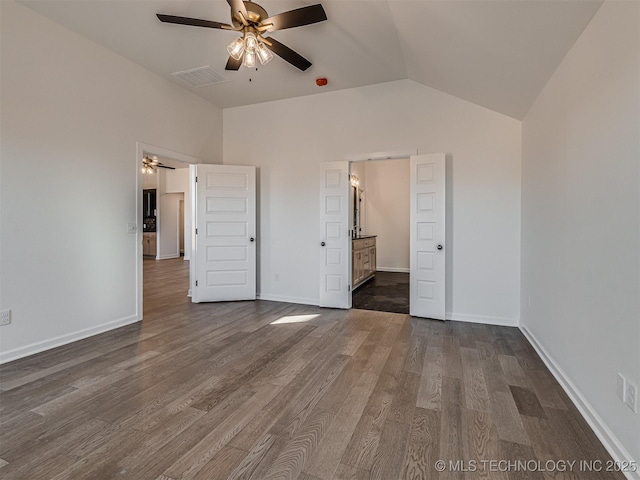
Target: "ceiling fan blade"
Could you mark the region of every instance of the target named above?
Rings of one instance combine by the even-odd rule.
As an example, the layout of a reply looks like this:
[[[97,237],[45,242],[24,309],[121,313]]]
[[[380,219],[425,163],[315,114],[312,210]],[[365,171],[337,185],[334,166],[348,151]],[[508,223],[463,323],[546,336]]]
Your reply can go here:
[[[169,15],[161,14],[156,14],[159,20],[165,23],[169,23],[186,25],[218,29],[232,29],[234,28],[230,25],[218,22],[192,18]]]
[[[226,70],[237,71],[240,67],[242,63],[242,58],[241,56],[240,60],[235,60],[233,57],[229,56],[225,69]]]
[[[273,26],[267,28],[267,31],[273,31],[307,25],[320,22],[327,20],[326,14],[321,4],[316,4],[285,12],[266,19],[261,22],[264,25],[272,24]]]
[[[232,16],[236,17],[236,16],[240,15],[242,17],[237,19],[246,26],[246,19],[248,19],[248,14],[245,6],[243,0],[227,0],[231,8],[232,12]],[[241,20],[244,19],[244,21]]]
[[[161,164],[157,164],[156,166],[160,168],[162,168],[174,170],[177,168],[169,166],[168,166]]]
[[[303,71],[307,70],[312,64],[312,63],[288,47],[270,37],[265,38],[272,44],[270,45],[266,44],[271,51],[279,56],[294,66]]]

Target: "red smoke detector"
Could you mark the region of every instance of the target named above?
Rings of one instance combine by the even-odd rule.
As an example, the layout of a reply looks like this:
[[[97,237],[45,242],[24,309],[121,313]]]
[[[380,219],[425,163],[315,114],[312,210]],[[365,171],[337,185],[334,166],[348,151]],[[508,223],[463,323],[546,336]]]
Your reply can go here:
[[[324,86],[325,86],[329,83],[328,82],[327,78],[323,77],[320,77],[316,79],[316,84],[321,87]]]

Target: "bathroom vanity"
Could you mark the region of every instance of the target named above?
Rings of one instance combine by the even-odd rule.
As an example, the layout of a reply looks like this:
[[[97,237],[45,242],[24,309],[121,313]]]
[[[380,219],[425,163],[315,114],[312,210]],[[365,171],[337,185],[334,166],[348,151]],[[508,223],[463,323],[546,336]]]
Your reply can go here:
[[[368,280],[375,276],[376,268],[376,235],[363,235],[352,239],[352,290],[354,290]]]

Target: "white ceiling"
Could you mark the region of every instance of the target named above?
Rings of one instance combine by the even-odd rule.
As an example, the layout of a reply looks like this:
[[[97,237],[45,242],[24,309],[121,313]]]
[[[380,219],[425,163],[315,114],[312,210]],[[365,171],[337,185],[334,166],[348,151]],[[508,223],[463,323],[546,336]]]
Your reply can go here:
[[[314,65],[303,73],[277,57],[269,64],[254,71],[243,67],[237,72],[224,71],[227,58],[226,45],[238,34],[234,32],[160,23],[154,14],[160,13],[230,22],[229,5],[223,0],[20,0],[23,4],[144,67],[182,85],[223,108],[244,105],[408,78],[518,119],[522,119],[540,91],[599,7],[601,0],[321,0],[329,21],[313,25],[276,32],[272,36],[310,60]],[[171,73],[209,65],[229,82],[196,89],[186,86]],[[260,0],[261,5],[272,15],[318,2],[311,0]],[[314,84],[318,76],[328,77],[329,85],[321,89]]]

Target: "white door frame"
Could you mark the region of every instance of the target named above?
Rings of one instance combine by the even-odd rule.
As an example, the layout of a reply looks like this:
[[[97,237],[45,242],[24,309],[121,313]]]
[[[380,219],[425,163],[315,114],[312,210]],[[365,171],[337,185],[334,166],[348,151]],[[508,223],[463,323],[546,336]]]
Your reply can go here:
[[[347,155],[344,159],[349,161],[349,171],[351,175],[351,166],[355,163],[364,163],[370,161],[397,160],[409,160],[410,157],[417,154],[418,150],[416,149],[408,149],[403,150],[380,152],[364,153]],[[352,212],[354,208],[352,195],[349,198],[349,211]],[[350,270],[350,285],[353,285],[352,272],[352,267]],[[353,261],[351,257],[351,249],[350,251],[350,259],[351,265]],[[353,289],[349,292],[353,297]],[[366,195],[366,189],[365,191],[365,197]]]
[[[395,160],[408,159],[412,156],[418,155],[418,149],[405,149],[407,150],[388,151],[368,153],[352,154],[345,156],[343,159],[349,161],[349,171],[351,174],[351,163],[359,163],[368,161],[387,160]],[[353,210],[352,199],[350,195],[350,203],[349,208],[351,213]],[[445,221],[444,230],[447,231],[446,219]],[[449,282],[448,278],[445,283],[445,287]],[[448,247],[445,241],[445,248],[449,248]],[[445,155],[445,166],[447,161]],[[350,284],[352,283],[352,279],[350,278]],[[445,203],[447,197],[445,195]],[[351,291],[351,295],[353,295],[353,291]],[[351,257],[349,262],[352,262]],[[350,276],[352,273],[350,269]],[[446,301],[448,301],[448,295]]]
[[[135,192],[136,204],[136,247],[135,251],[136,265],[136,313],[138,321],[143,320],[143,263],[142,236],[143,232],[142,228],[143,216],[143,175],[141,171],[142,160],[145,155],[156,155],[162,157],[189,164],[204,163],[201,159],[153,145],[137,141],[136,144],[135,169],[136,175],[136,188]],[[156,256],[159,246],[158,242]]]

